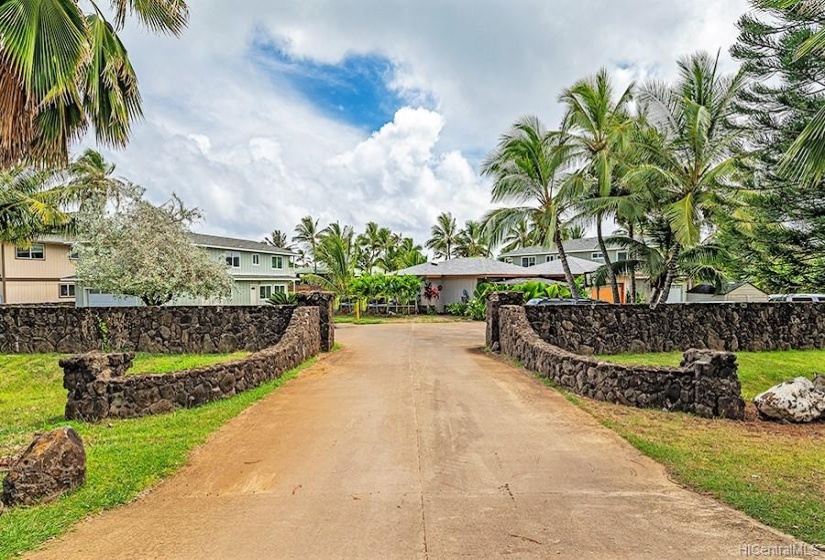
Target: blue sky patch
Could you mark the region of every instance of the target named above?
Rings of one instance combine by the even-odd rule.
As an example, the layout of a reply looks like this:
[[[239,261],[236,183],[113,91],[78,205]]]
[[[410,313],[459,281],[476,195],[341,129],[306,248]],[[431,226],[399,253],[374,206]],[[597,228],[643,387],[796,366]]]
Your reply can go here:
[[[337,64],[327,64],[290,56],[286,50],[271,40],[255,40],[252,45],[251,59],[277,80],[285,80],[312,103],[328,116],[371,131],[376,130],[393,119],[395,112],[405,104],[405,100],[398,92],[387,86],[392,79],[395,68],[391,60],[380,55],[350,55]]]

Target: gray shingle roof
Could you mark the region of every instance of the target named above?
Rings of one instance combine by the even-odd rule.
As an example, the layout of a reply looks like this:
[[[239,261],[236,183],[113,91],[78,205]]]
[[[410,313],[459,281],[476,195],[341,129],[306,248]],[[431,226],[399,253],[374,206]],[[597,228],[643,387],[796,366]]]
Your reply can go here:
[[[599,250],[597,237],[582,238],[564,241],[563,245],[566,252],[593,252]],[[501,258],[517,257],[527,255],[550,254],[557,254],[559,250],[555,247],[550,247],[532,246],[515,250],[501,255]]]
[[[539,264],[526,268],[526,270],[537,276],[551,276],[564,277],[564,272],[561,260],[558,259],[551,262],[547,262]],[[602,264],[576,257],[568,256],[567,261],[573,275],[576,276],[595,272]]]
[[[428,277],[457,276],[498,277],[504,278],[509,277],[530,277],[536,273],[528,272],[529,269],[500,261],[484,258],[456,258],[440,262],[430,262],[401,270],[394,273],[400,275],[408,275]]]
[[[199,246],[223,249],[234,249],[252,251],[260,253],[280,255],[295,255],[292,251],[276,248],[265,243],[242,239],[195,233],[191,233],[190,235],[194,243]]]

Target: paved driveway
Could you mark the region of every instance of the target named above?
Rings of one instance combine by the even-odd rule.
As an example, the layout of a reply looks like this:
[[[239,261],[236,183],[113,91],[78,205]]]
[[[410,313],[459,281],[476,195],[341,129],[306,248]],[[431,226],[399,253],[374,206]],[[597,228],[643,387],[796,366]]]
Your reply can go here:
[[[595,423],[592,418],[523,373],[481,353],[482,324],[399,324],[376,326],[340,326],[336,336],[346,346],[220,430],[181,473],[135,503],[83,523],[69,535],[36,554],[35,558],[485,558],[501,556],[520,558],[741,558],[743,545],[783,545],[791,541],[729,509],[671,483],[662,468]]]

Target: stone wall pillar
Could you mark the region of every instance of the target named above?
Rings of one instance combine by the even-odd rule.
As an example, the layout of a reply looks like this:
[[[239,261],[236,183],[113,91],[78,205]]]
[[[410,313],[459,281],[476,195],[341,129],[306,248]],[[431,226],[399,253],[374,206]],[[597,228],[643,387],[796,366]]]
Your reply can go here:
[[[81,420],[89,422],[97,422],[108,416],[110,406],[108,392],[108,384],[111,379],[122,377],[131,366],[134,358],[134,353],[117,353],[105,354],[98,351],[61,359],[59,364],[64,370],[63,387],[68,390],[68,397],[65,409],[65,417],[69,420]]]
[[[312,292],[297,292],[296,295],[298,305],[303,307],[310,306],[319,307],[321,343],[321,351],[326,352],[331,351],[335,343],[333,315],[334,309],[333,309],[335,294],[328,292],[314,291]]]
[[[719,417],[739,420],[744,419],[745,403],[741,396],[741,385],[737,373],[738,366],[735,353],[696,349],[685,351],[681,367],[694,371],[694,414],[705,417]]]
[[[486,345],[489,350],[499,352],[500,344],[499,311],[501,306],[506,305],[523,305],[524,301],[524,295],[520,292],[493,292],[487,295],[486,330]]]

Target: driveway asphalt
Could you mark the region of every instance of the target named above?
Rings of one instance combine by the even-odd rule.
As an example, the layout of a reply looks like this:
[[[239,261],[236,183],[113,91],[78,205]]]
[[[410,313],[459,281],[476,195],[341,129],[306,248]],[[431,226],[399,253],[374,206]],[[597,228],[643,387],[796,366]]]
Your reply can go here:
[[[709,498],[688,491],[670,481],[663,469],[560,396],[523,372],[483,353],[483,324],[412,324],[340,326],[336,335],[345,348],[329,356],[219,430],[181,472],[135,502],[79,524],[75,530],[31,556],[38,559],[225,558],[534,558],[741,558],[763,546],[780,547],[794,541]]]

